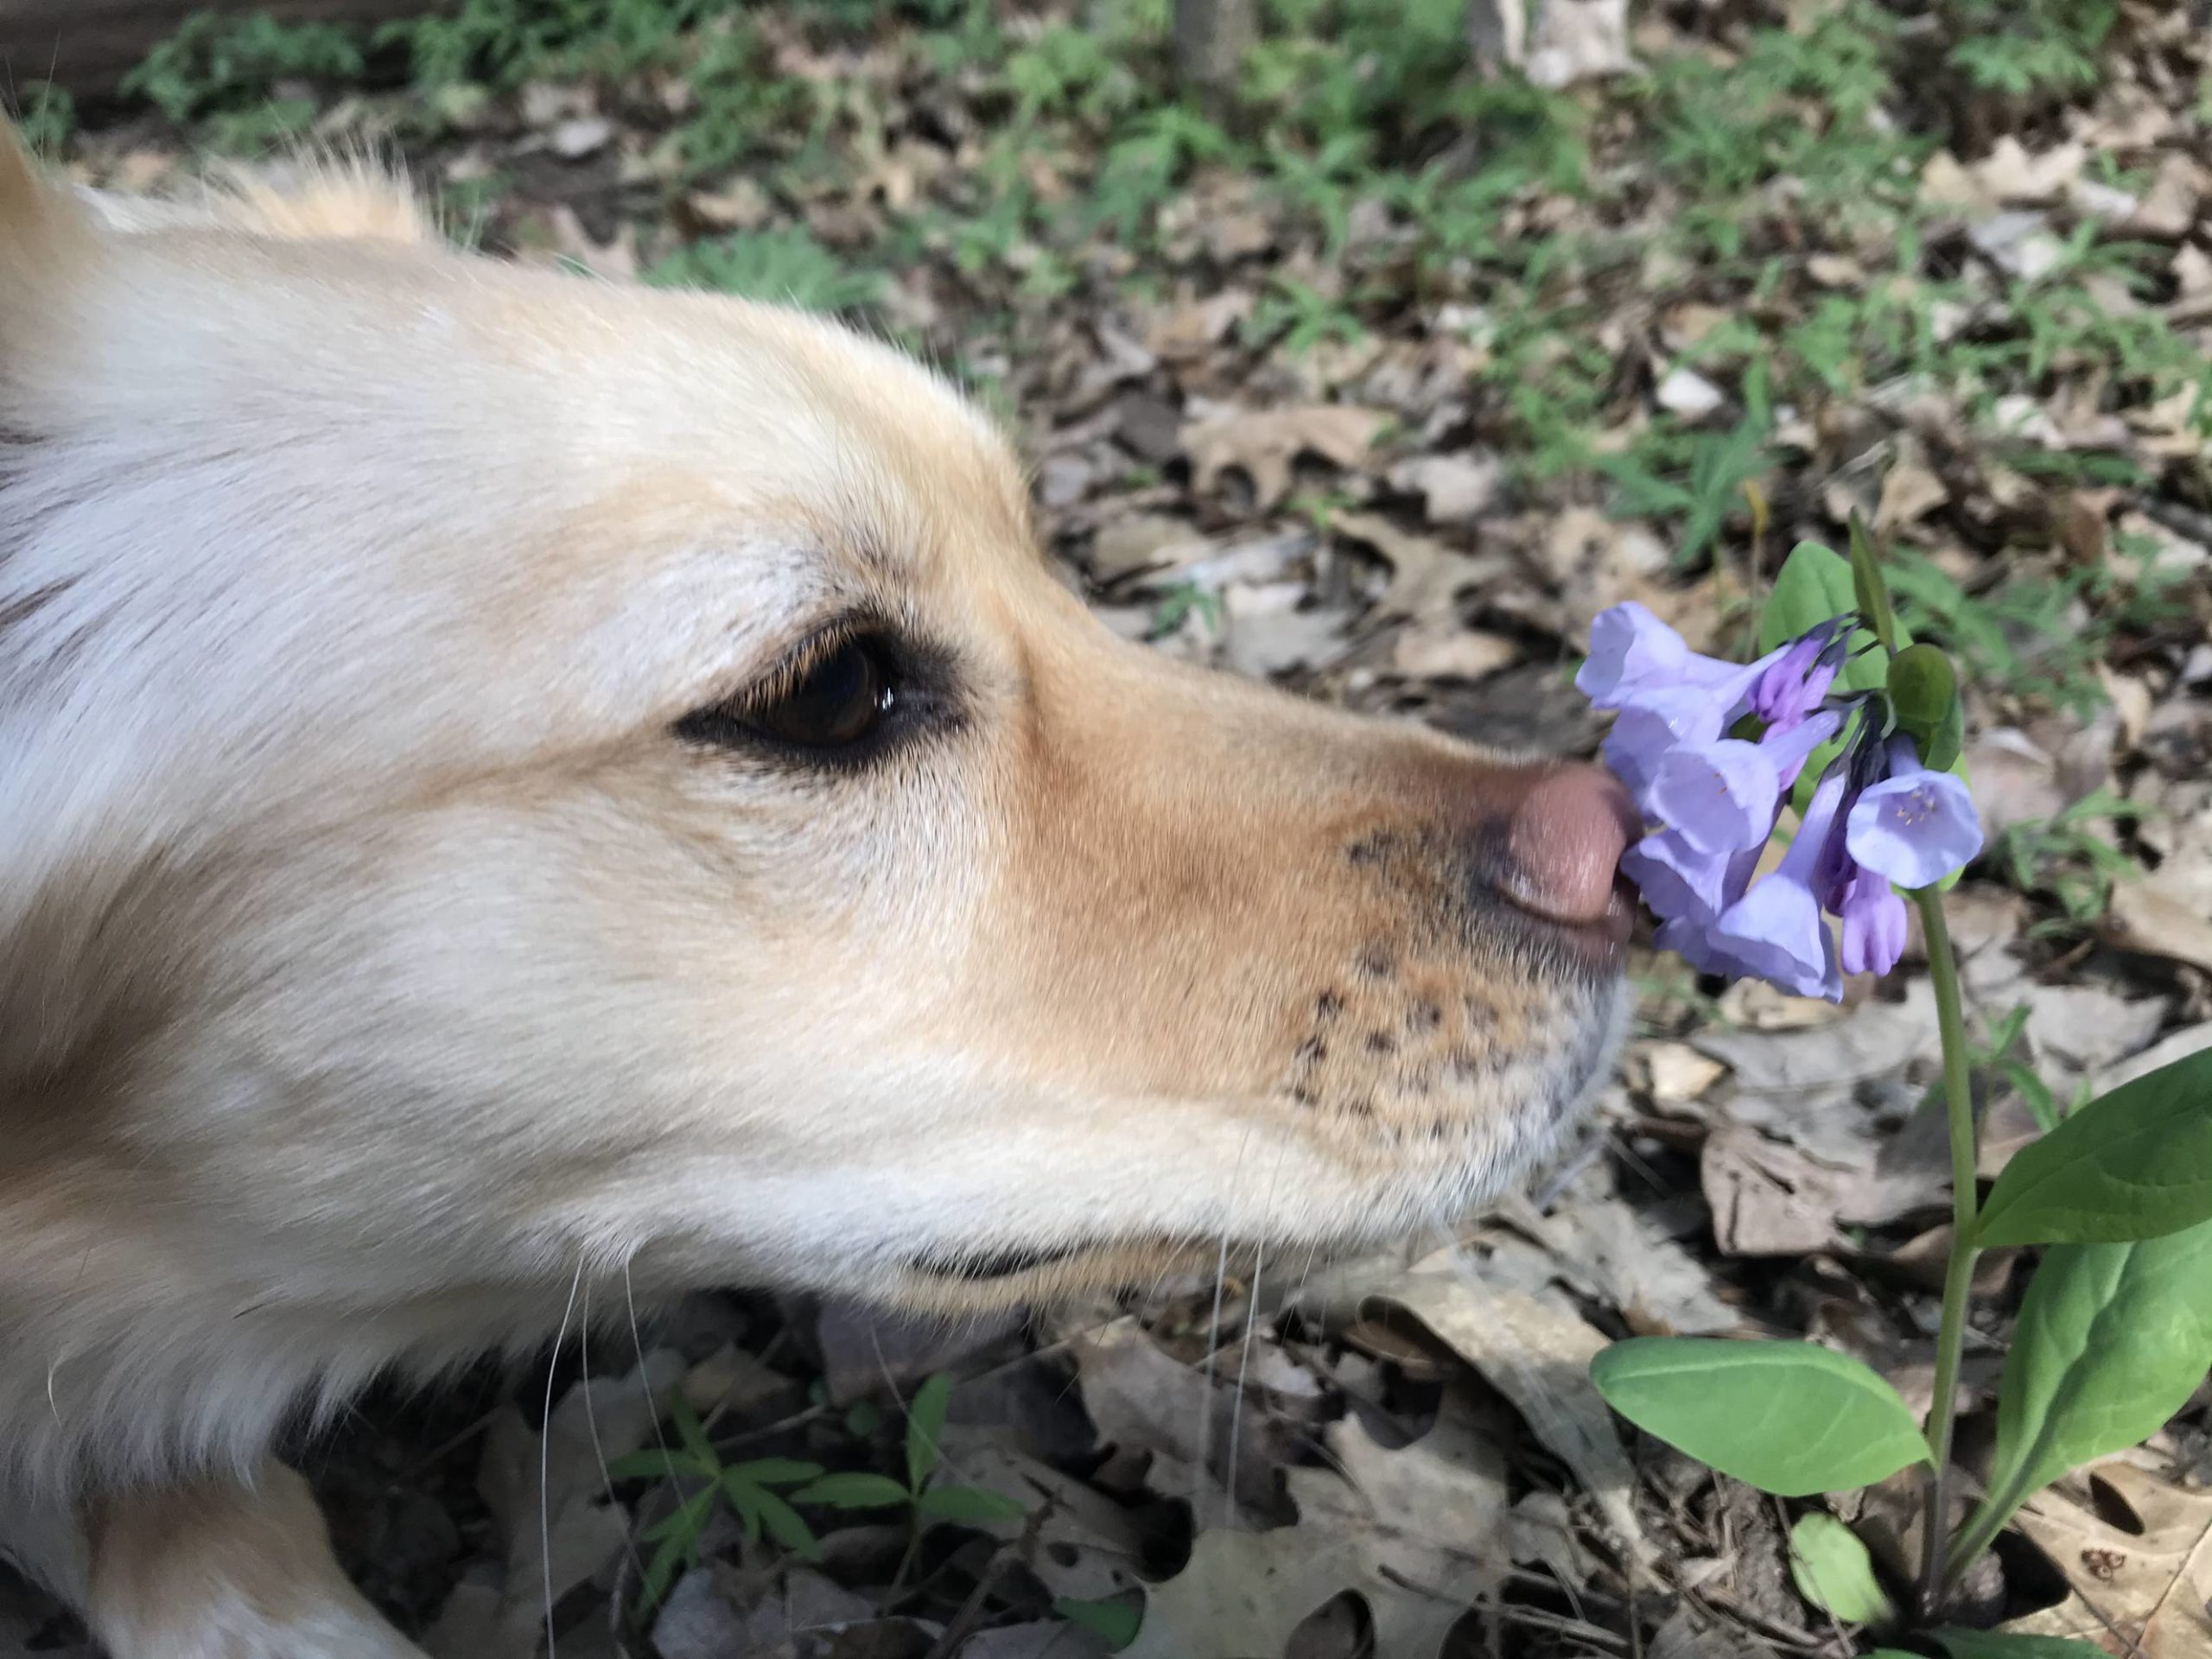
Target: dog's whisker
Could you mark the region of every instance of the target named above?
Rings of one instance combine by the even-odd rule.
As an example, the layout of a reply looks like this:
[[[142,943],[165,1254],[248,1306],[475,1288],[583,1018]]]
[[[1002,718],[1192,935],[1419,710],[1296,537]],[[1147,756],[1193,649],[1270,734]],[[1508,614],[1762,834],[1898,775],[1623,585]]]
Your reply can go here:
[[[579,1317],[580,1369],[587,1429],[609,1506],[620,1512],[610,1471],[597,1425],[591,1384],[589,1344],[592,1285],[587,1278],[582,1286],[582,1303]],[[624,1546],[632,1569],[642,1576],[644,1567],[629,1528],[624,1528]],[[645,1380],[650,1403],[650,1378]],[[639,1363],[642,1374],[644,1362],[641,1356]]]
[[[681,1498],[674,1477],[670,1449],[662,1425],[662,1417],[653,1394],[638,1323],[631,1271],[631,1256],[626,1254],[621,1265],[628,1326],[632,1338],[640,1389],[644,1395],[655,1442],[663,1458],[664,1470],[663,1483],[672,1497]]]
[[[548,1361],[543,1414],[540,1427],[540,1526],[541,1566],[544,1598],[548,1659],[553,1659],[556,1652],[555,1608],[550,1555],[550,1430],[559,1353],[584,1280],[585,1260],[580,1253],[569,1296]]]
[[[1281,1174],[1291,1145],[1287,1140],[1279,1150],[1262,1211],[1262,1225],[1256,1230],[1254,1260],[1234,1397],[1225,1489],[1228,1523],[1233,1527],[1237,1522],[1236,1473],[1241,1447],[1241,1428],[1245,1403],[1245,1391],[1261,1296],[1261,1286],[1265,1267],[1268,1224],[1272,1218]]]
[[[1309,1243],[1305,1262],[1295,1284],[1280,1301],[1277,1310],[1277,1318],[1298,1306],[1302,1303],[1320,1252],[1320,1242],[1318,1238]]]
[[[1240,1343],[1240,1354],[1233,1398],[1228,1453],[1224,1484],[1227,1525],[1233,1529],[1238,1522],[1237,1479],[1245,1401],[1245,1390],[1259,1304],[1259,1279],[1265,1268],[1265,1233],[1255,1241],[1251,1288],[1248,1295],[1245,1323]]]
[[[1240,1140],[1236,1159],[1221,1202],[1222,1224],[1211,1313],[1206,1331],[1206,1348],[1203,1376],[1205,1386],[1200,1395],[1197,1468],[1201,1478],[1210,1473],[1219,1331],[1226,1283],[1234,1217],[1234,1203],[1252,1132],[1249,1127]]]

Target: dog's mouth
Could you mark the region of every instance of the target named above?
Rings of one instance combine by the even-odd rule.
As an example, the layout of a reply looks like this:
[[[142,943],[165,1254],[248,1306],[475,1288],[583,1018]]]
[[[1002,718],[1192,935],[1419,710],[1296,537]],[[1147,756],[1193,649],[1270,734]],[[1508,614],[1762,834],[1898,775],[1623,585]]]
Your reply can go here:
[[[1220,1240],[1203,1245],[1189,1238],[1162,1236],[1099,1237],[1062,1244],[1000,1246],[963,1250],[940,1247],[907,1257],[908,1293],[924,1301],[953,1306],[994,1306],[1034,1295],[1081,1289],[1106,1289],[1152,1281],[1173,1272],[1211,1268],[1221,1257]]]
[[[1086,1243],[1050,1247],[1008,1247],[976,1254],[949,1255],[940,1252],[925,1253],[911,1259],[908,1265],[912,1271],[931,1277],[971,1284],[982,1284],[1014,1278],[1046,1267],[1061,1264],[1102,1246],[1098,1243]]]

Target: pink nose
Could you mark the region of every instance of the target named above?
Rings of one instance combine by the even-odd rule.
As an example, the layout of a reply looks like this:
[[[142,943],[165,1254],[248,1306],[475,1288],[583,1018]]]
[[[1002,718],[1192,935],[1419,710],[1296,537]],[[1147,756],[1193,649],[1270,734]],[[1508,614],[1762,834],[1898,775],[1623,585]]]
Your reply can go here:
[[[1554,921],[1576,925],[1600,923],[1616,915],[1615,880],[1621,855],[1643,829],[1626,791],[1611,774],[1593,766],[1564,766],[1536,781],[1512,814],[1508,844],[1511,870],[1504,884],[1509,897],[1526,910]]]

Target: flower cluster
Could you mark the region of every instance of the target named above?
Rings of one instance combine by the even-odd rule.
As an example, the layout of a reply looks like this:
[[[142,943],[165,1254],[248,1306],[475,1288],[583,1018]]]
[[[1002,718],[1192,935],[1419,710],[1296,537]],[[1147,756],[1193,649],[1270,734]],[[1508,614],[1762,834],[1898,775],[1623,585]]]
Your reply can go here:
[[[1882,736],[1878,721],[1828,696],[1847,652],[1852,620],[1839,617],[1745,666],[1700,656],[1646,607],[1630,601],[1603,613],[1593,623],[1592,651],[1575,683],[1598,708],[1620,711],[1604,753],[1655,829],[1627,853],[1621,866],[1662,920],[1656,942],[1707,973],[1763,978],[1795,994],[1840,998],[1843,973],[1889,972],[1903,953],[1908,916],[1895,887],[1924,888],[1961,868],[1980,851],[1982,836],[1970,795],[1957,777],[1925,768],[1910,736]],[[1813,753],[1850,726],[1851,740],[1820,778],[1785,855],[1769,875],[1752,879],[1786,800]],[[1755,736],[1731,735],[1751,715]],[[1840,945],[1823,913],[1840,921]]]

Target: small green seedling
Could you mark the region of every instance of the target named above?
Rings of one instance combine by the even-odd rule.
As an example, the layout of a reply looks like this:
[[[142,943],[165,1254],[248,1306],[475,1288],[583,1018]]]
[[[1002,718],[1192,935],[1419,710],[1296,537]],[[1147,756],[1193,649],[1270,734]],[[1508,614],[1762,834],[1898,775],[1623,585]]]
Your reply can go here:
[[[868,1471],[822,1475],[791,1495],[795,1502],[842,1510],[906,1509],[910,1512],[917,1535],[932,1522],[947,1522],[973,1526],[1022,1522],[1027,1511],[1002,1495],[980,1488],[938,1482],[934,1479],[940,1460],[939,1445],[950,1400],[950,1379],[941,1374],[929,1378],[917,1391],[909,1407],[906,1436],[906,1479],[903,1483],[891,1477]]]
[[[719,1502],[726,1502],[738,1516],[748,1541],[758,1541],[764,1533],[781,1546],[808,1560],[819,1553],[812,1529],[776,1489],[798,1487],[823,1478],[822,1465],[777,1457],[725,1465],[714,1448],[696,1413],[679,1394],[669,1416],[682,1448],[642,1451],[610,1461],[607,1471],[611,1479],[669,1478],[692,1488],[672,1512],[644,1531],[640,1540],[655,1547],[643,1570],[640,1605],[648,1610],[658,1604],[678,1573],[696,1561],[702,1538]]]
[[[1166,589],[1156,607],[1147,637],[1156,641],[1174,633],[1194,613],[1209,631],[1218,631],[1221,625],[1221,602],[1218,595],[1195,582],[1179,583]]]

